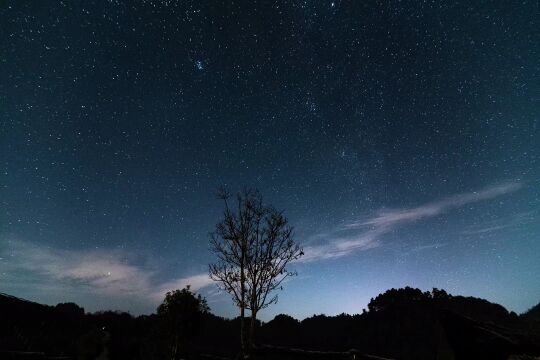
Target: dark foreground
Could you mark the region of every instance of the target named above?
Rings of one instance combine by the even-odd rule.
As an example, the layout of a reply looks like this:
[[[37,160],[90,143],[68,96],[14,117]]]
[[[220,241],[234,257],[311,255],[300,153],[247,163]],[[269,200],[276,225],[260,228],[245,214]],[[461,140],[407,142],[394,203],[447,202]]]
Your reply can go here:
[[[252,359],[427,359],[533,359],[540,356],[540,309],[538,305],[522,316],[509,312],[501,306],[481,299],[452,296],[441,290],[422,292],[417,289],[405,288],[386,292],[371,301],[366,312],[359,315],[315,316],[299,321],[282,314],[265,324],[258,324],[256,341],[257,345],[252,354]],[[86,314],[83,309],[72,303],[47,306],[0,294],[0,359],[112,359],[170,359],[170,339],[161,319],[156,315],[133,317],[127,313],[109,312]],[[195,332],[186,335],[178,356],[187,359],[233,359],[238,355],[239,333],[239,319],[228,320],[206,312],[198,321]]]

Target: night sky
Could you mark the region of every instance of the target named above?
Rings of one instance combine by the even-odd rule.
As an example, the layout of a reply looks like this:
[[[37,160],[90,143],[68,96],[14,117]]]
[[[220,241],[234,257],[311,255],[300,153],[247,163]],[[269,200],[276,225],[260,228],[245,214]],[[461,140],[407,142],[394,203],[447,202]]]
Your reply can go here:
[[[520,313],[540,301],[540,39],[537,2],[439,1],[70,1],[0,1],[0,291],[47,304],[74,301],[89,310],[120,309],[136,314],[153,312],[167,291],[189,284],[207,297],[214,314],[236,316],[231,300],[207,278],[207,265],[215,259],[209,248],[208,234],[220,217],[223,205],[214,197],[220,184],[235,192],[245,186],[259,188],[266,201],[285,211],[307,255],[292,266],[300,275],[286,283],[278,304],[260,313],[265,321],[282,312],[301,318],[316,314],[359,313],[371,298],[391,287],[443,288],[452,293],[485,298]]]

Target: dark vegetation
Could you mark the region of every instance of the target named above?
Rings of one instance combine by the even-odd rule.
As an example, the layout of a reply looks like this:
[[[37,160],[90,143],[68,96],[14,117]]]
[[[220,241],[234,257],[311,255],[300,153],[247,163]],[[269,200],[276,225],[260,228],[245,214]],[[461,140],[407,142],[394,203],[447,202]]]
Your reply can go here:
[[[342,314],[337,316],[318,315],[299,321],[287,315],[279,315],[267,323],[258,322],[254,349],[251,357],[262,359],[368,359],[367,354],[396,359],[508,359],[511,354],[540,356],[540,326],[538,305],[522,315],[509,312],[503,307],[482,299],[450,295],[441,289],[427,292],[411,288],[389,290],[373,299],[364,313],[357,315]],[[47,306],[0,294],[0,359],[38,359],[55,358],[78,359],[125,359],[234,358],[240,349],[239,319],[225,319],[211,314],[204,299],[191,292],[189,288],[169,293],[155,315],[134,317],[127,313],[109,312],[85,313],[82,308],[72,303]]]

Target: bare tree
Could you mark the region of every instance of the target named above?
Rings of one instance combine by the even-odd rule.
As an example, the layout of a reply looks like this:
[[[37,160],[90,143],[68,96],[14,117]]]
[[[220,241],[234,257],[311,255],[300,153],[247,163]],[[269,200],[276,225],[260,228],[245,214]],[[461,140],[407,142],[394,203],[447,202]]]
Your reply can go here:
[[[231,294],[236,304],[240,308],[241,332],[241,342],[243,354],[248,354],[253,342],[257,313],[271,304],[277,302],[278,296],[270,294],[275,290],[280,289],[283,282],[287,277],[296,275],[296,272],[289,271],[286,267],[289,263],[303,255],[301,247],[296,244],[293,238],[293,230],[283,213],[270,206],[263,205],[262,198],[259,192],[255,190],[245,190],[236,196],[235,211],[231,207],[230,201],[231,195],[222,188],[219,193],[219,198],[223,200],[225,205],[224,218],[216,225],[216,229],[211,235],[211,245],[218,258],[217,262],[210,265],[210,277],[214,280],[219,281],[222,288]],[[245,309],[251,311],[251,318],[249,332],[246,337],[245,326]]]
[[[247,306],[251,313],[249,344],[251,347],[254,335],[257,313],[268,306],[277,302],[278,298],[277,294],[272,295],[273,290],[282,289],[282,283],[287,277],[297,275],[297,273],[286,268],[291,261],[296,260],[303,255],[303,249],[293,240],[293,230],[283,213],[270,206],[262,208],[262,216],[256,223],[256,227],[250,235],[248,260],[246,264],[247,268],[247,282],[249,302]]]
[[[230,208],[229,202],[231,195],[226,189],[222,188],[218,192],[218,198],[223,200],[225,207],[223,218],[220,222],[216,224],[215,231],[210,234],[210,238],[211,248],[218,258],[217,262],[209,265],[209,274],[212,279],[219,282],[222,289],[228,292],[232,297],[236,305],[240,308],[241,338],[241,347],[243,355],[246,351],[245,330],[246,288],[246,259],[248,242],[247,241],[247,235],[248,219],[253,217],[249,212],[250,207],[238,193],[237,202],[238,208],[236,212]]]

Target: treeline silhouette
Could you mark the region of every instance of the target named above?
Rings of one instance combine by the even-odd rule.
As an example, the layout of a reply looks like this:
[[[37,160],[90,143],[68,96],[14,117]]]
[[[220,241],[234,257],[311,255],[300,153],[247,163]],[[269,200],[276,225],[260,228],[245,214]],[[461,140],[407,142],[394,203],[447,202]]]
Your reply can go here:
[[[439,289],[427,292],[408,287],[400,289],[392,289],[372,299],[362,314],[333,316],[315,315],[300,321],[283,314],[266,323],[258,322],[253,357],[264,359],[352,358],[360,359],[362,354],[370,354],[393,359],[508,359],[511,354],[540,356],[540,304],[520,316],[503,307],[478,298],[451,295]],[[84,309],[73,303],[65,303],[54,306],[42,305],[0,293],[0,359],[49,358],[82,359],[171,359],[171,334],[176,334],[171,327],[187,329],[183,350],[176,353],[175,358],[234,358],[239,352],[239,320],[223,318],[212,314],[205,308],[195,317],[189,316],[190,325],[172,322],[163,310],[156,314],[134,317],[127,313],[107,311],[85,314]],[[182,291],[184,299],[193,293]]]

